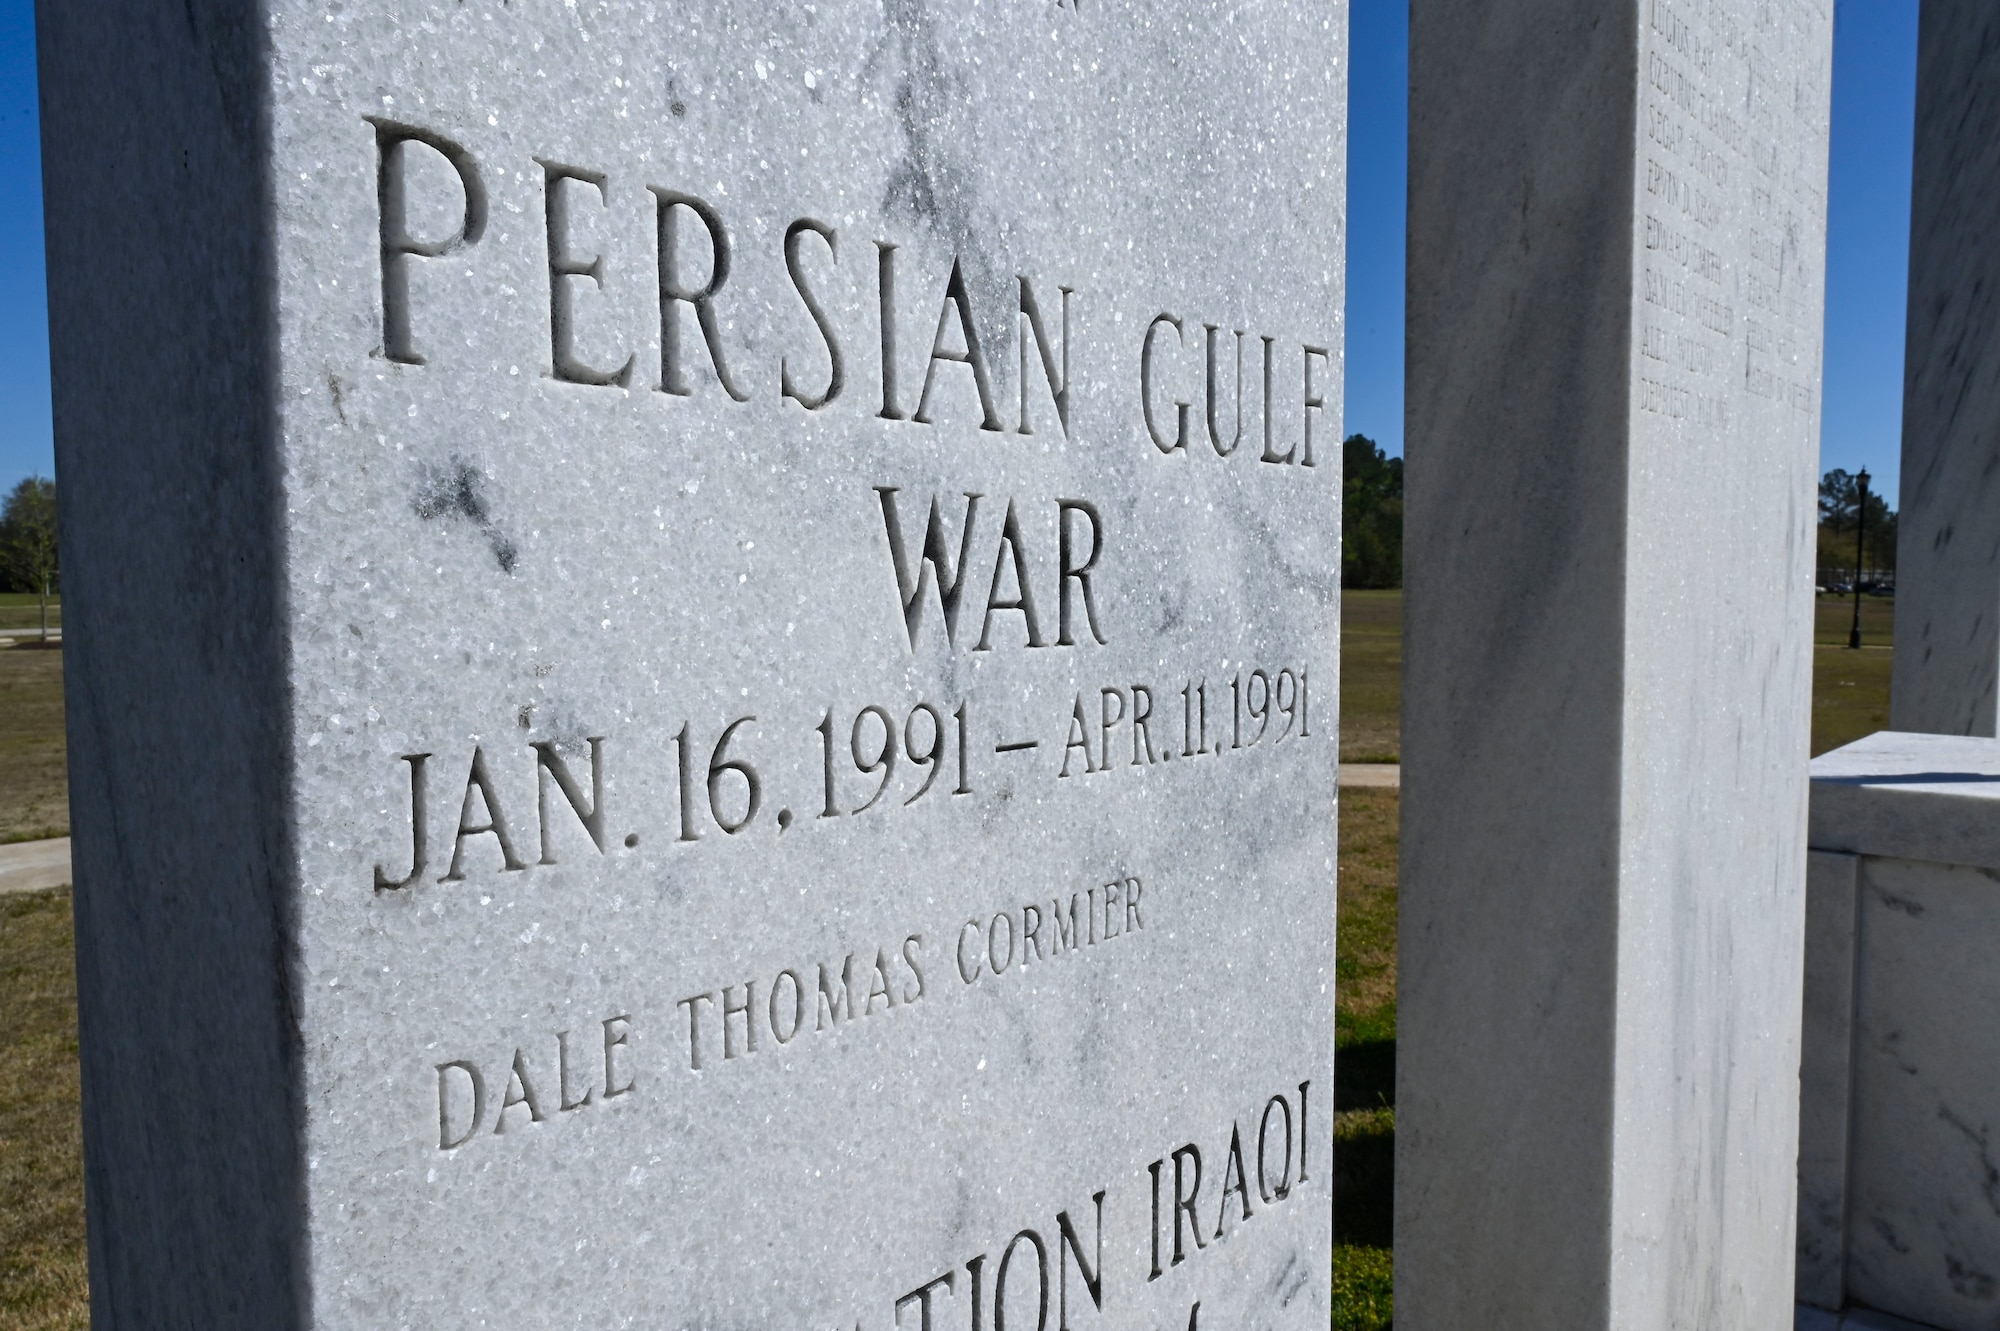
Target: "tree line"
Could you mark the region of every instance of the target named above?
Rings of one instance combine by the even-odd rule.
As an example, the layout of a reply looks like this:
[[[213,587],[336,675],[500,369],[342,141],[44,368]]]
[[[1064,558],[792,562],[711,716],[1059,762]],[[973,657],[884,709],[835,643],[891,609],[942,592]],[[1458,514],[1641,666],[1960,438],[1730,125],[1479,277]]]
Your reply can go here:
[[[1342,587],[1359,589],[1394,588],[1402,586],[1403,458],[1391,457],[1370,437],[1356,432],[1343,443]],[[60,570],[56,526],[56,486],[50,479],[33,475],[18,482],[0,507],[0,590],[54,598],[60,595]],[[1841,468],[1825,472],[1819,487],[1818,564],[1821,585],[1850,576],[1855,567],[1858,479]],[[1879,492],[1869,490],[1861,563],[1865,582],[1895,571],[1897,516]]]
[[[33,475],[18,482],[0,506],[0,590],[39,595],[45,630],[48,603],[60,594],[55,483],[47,478]]]
[[[1349,589],[1394,588],[1402,586],[1403,459],[1389,456],[1370,437],[1356,433],[1345,438],[1343,452],[1342,586]],[[1826,471],[1819,485],[1817,551],[1818,584],[1823,587],[1850,583],[1856,569],[1859,480],[1843,469]],[[1860,564],[1864,584],[1893,583],[1896,564],[1897,515],[1877,490],[1868,490]]]
[[[1371,439],[1359,433],[1348,436],[1343,445],[1342,584],[1344,588],[1396,588],[1402,586],[1403,492],[1403,458],[1389,456]]]

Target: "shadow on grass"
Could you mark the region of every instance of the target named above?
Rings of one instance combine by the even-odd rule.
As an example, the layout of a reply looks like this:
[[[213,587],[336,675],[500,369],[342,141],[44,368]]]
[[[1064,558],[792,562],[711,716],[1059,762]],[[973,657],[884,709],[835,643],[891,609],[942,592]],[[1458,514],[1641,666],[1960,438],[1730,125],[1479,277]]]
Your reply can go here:
[[[1334,1225],[1337,1244],[1387,1248],[1391,1245],[1393,1208],[1395,1040],[1387,1039],[1352,1044],[1337,1051],[1335,1084],[1336,1134],[1334,1177]]]
[[[1394,1106],[1395,1099],[1396,1041],[1392,1036],[1385,1039],[1373,1039],[1344,1044],[1337,1050],[1335,1065],[1335,1111],[1368,1110]]]
[[[1391,1038],[1356,1042],[1339,1049],[1336,1056],[1336,1107],[1333,1179],[1334,1239],[1332,1331],[1391,1331],[1393,1314],[1394,1092],[1395,1041]]]

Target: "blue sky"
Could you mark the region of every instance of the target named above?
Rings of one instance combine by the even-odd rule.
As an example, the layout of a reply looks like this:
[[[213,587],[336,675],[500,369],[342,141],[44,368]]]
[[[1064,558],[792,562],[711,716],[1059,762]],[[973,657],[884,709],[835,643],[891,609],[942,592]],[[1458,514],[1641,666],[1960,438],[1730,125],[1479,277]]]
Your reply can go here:
[[[1917,0],[1837,0],[1822,468],[1868,466],[1882,492],[1893,496],[1898,468]],[[1407,0],[1352,0],[1347,425],[1400,454],[1402,443],[1403,236],[1405,207]],[[0,488],[30,473],[53,471],[32,12],[30,0],[0,0],[0,178],[10,183],[0,195]]]
[[[40,177],[39,120],[37,115],[32,5],[25,0],[0,0],[0,179],[8,183],[0,193],[0,490],[11,487],[22,475],[53,473]]]
[[[1918,0],[1837,0],[1830,173],[1825,377],[1821,470],[1868,468],[1877,489],[1895,502],[1899,457]],[[1402,452],[1403,275],[1407,128],[1407,0],[1352,0],[1346,428],[1373,438],[1393,454]]]

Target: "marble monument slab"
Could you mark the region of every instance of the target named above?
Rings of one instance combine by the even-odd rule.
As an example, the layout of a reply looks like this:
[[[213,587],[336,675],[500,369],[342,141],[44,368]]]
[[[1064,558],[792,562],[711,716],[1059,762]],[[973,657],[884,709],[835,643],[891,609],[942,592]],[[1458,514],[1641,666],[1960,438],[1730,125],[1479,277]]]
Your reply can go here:
[[[1404,1330],[1784,1326],[1791,1318],[1811,648],[1811,528],[1817,464],[1832,17],[1829,0],[1417,0],[1411,6],[1406,555],[1396,1202],[1396,1317]]]
[[[2000,189],[2000,8],[1984,0],[1925,0],[1920,8],[1897,560],[1897,606],[1890,723],[1895,730],[1993,737],[1996,732],[1996,681],[2000,678],[2000,426],[2000,248],[1993,229]]]
[[[738,1326],[918,1331],[1325,1325],[1329,1309],[1346,5],[765,3],[94,0],[40,12],[57,434],[69,597],[66,616],[93,1306],[104,1325],[233,1327]]]

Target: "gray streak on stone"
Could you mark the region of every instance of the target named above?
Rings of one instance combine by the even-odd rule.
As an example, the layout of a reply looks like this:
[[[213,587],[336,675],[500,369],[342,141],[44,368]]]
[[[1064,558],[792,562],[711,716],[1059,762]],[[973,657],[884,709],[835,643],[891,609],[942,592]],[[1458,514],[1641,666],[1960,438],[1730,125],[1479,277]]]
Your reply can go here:
[[[1992,737],[1996,732],[1996,679],[2000,677],[2000,250],[1993,223],[2000,206],[2000,8],[1986,0],[1923,0],[1920,16],[1897,569],[1897,606],[1891,704],[1892,730]]]

